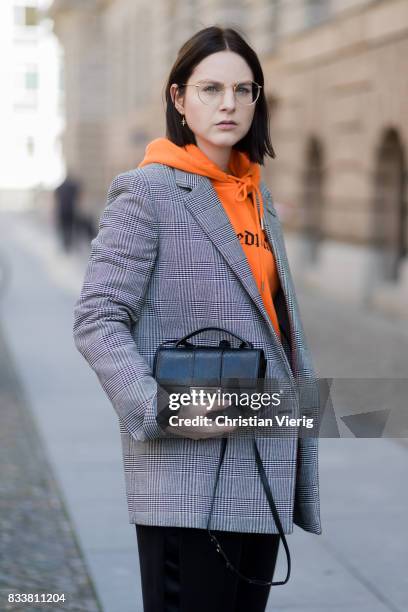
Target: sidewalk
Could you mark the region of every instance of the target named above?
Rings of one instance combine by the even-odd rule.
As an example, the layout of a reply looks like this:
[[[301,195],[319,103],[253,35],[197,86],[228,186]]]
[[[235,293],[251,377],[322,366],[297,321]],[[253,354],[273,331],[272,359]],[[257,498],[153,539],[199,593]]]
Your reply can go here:
[[[52,592],[62,603],[54,608],[82,612],[99,612],[103,609],[99,605],[68,517],[62,497],[45,455],[42,442],[28,406],[0,326],[0,471],[1,475],[0,488],[1,495],[0,518],[0,546],[2,559],[0,573],[0,610],[21,610],[21,603],[9,602],[9,594],[38,593],[38,597],[47,597],[47,593]],[[33,604],[30,609],[41,609]]]
[[[29,217],[3,213],[0,224],[7,229],[2,241],[2,249],[12,263],[13,273],[12,283],[0,306],[0,316],[5,336],[27,400],[24,411],[30,411],[44,445],[44,451],[60,490],[88,572],[104,612],[142,612],[142,606],[135,529],[128,523],[118,421],[94,374],[74,346],[72,338],[72,310],[80,290],[86,257],[67,257],[59,252],[54,237]],[[401,439],[321,439],[320,446],[321,502],[323,535],[316,536],[297,529],[288,537],[293,563],[291,581],[284,587],[272,589],[267,611],[310,612],[346,611],[351,612],[404,612],[408,598],[408,580],[405,569],[408,533],[405,523],[408,493],[402,484],[406,479],[408,449]],[[320,376],[342,377],[373,376],[406,377],[408,369],[408,331],[374,314],[364,317],[353,306],[334,304],[329,299],[300,292],[299,299],[306,330]],[[281,549],[275,581],[285,574],[285,556]],[[27,584],[20,584],[20,592],[27,592]],[[53,585],[43,584],[45,591]],[[78,611],[83,603],[78,599]]]

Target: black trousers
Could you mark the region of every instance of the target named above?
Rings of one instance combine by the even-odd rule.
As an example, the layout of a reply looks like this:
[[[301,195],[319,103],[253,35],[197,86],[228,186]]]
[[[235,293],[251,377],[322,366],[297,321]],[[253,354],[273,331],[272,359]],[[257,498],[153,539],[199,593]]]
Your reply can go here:
[[[223,558],[218,552],[205,529],[135,525],[136,529],[139,554],[144,612],[264,612],[270,591],[270,586],[260,586],[247,583],[239,578],[236,573],[228,569]],[[272,580],[277,557],[280,539],[279,534],[240,533],[212,530],[232,564],[245,576],[265,580]]]

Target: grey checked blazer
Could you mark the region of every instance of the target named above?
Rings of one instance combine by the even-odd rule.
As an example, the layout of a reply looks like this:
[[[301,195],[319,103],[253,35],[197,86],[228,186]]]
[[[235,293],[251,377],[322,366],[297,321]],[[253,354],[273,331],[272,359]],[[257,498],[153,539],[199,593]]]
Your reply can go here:
[[[275,301],[281,327],[289,342],[291,352],[285,353],[269,318],[243,250],[209,178],[155,163],[117,175],[110,186],[106,207],[101,216],[98,234],[93,241],[81,293],[75,306],[73,334],[76,346],[97,375],[118,416],[122,447],[129,522],[138,524],[206,528],[221,443],[221,438],[196,440],[174,436],[163,431],[156,422],[158,396],[162,390],[151,374],[155,349],[163,340],[179,338],[196,329],[209,326],[224,327],[264,349],[268,361],[266,376],[286,380],[291,414],[299,414],[299,402],[294,391],[297,376],[314,377],[314,370],[302,326],[279,219],[266,185],[261,182],[265,211],[265,230],[275,255],[282,288]],[[260,427],[252,427],[230,436],[221,470],[210,528],[217,530],[268,533],[278,533],[258,474],[253,453],[251,436],[255,436],[284,532],[292,533],[294,524],[312,533],[321,534],[318,471],[318,439],[289,435],[271,437]],[[207,345],[218,341],[205,334],[201,341]],[[193,340],[199,345],[201,335]]]

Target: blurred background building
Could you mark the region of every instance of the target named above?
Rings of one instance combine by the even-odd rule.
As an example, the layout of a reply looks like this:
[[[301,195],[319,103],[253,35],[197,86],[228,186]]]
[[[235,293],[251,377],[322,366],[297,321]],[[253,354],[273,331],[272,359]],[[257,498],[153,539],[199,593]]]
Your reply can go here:
[[[167,74],[183,41],[196,30],[214,23],[239,28],[258,52],[263,66],[271,115],[271,135],[277,158],[268,161],[263,171],[287,231],[287,242],[297,275],[308,285],[341,299],[408,317],[407,201],[408,83],[406,78],[408,50],[408,0],[154,0],[55,0],[48,12],[65,53],[65,126],[64,153],[66,161],[85,183],[84,204],[97,220],[105,203],[107,186],[116,174],[138,165],[148,140],[165,134],[163,90]]]
[[[28,206],[37,190],[50,189],[63,175],[64,167],[61,140],[64,125],[62,63],[61,48],[52,29],[52,21],[44,14],[51,1],[43,0],[3,0],[0,4],[0,73],[1,79],[0,114],[0,159],[0,206],[13,208]]]

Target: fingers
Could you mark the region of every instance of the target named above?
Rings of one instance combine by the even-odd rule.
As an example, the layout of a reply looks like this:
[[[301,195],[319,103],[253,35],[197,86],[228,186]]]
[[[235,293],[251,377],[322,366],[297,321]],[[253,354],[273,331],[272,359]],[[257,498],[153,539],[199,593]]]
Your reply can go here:
[[[185,437],[195,439],[202,439],[214,437],[221,437],[231,433],[236,430],[238,426],[206,426],[201,426],[196,427],[192,426],[172,426],[168,429],[172,433],[181,437]]]
[[[211,406],[211,408],[209,404],[189,404],[180,408],[178,412],[181,418],[190,418],[198,416],[209,416],[212,411],[222,411],[231,406],[231,402],[224,401],[223,403],[218,404]]]
[[[184,420],[194,419],[196,417],[208,417],[211,410],[221,411],[230,406],[232,403],[224,400],[220,403],[215,404],[210,407],[209,403],[201,403],[197,404],[193,403],[181,406],[178,410],[178,416],[180,420],[180,424],[170,426],[169,431],[174,434],[183,437],[191,438],[196,440],[201,439],[215,437],[222,437],[236,430],[237,426],[229,425],[203,424],[187,425],[183,424]]]

